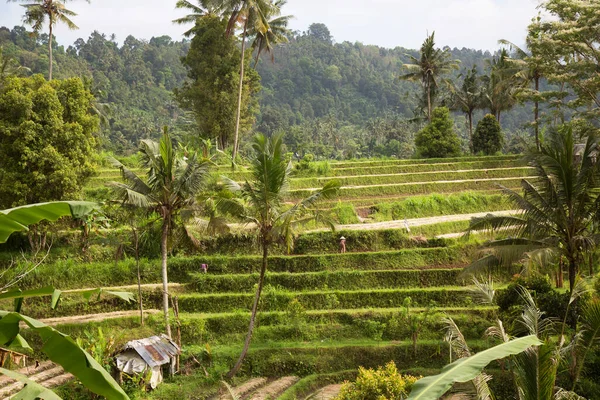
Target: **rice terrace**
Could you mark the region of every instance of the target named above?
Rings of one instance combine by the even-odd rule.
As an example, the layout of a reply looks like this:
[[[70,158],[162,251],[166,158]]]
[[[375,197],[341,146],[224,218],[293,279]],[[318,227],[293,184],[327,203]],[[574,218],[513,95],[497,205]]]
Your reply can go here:
[[[600,241],[600,79],[598,75],[600,4],[590,0],[537,0],[528,6],[490,1],[498,14],[486,33],[460,36],[482,7],[456,21],[450,18],[414,46],[408,30],[397,31],[396,48],[361,32],[381,45],[364,44],[334,22],[339,14],[327,10],[326,20],[342,37],[336,41],[327,25],[306,20],[309,5],[295,0],[185,0],[126,5],[157,25],[150,28],[132,20],[125,37],[98,32],[107,25],[120,33],[119,21],[106,21],[119,5],[55,0],[10,0],[0,8],[0,399],[430,400],[437,399],[517,400],[600,399],[600,282],[598,252]],[[494,37],[513,19],[521,32],[510,40]],[[367,11],[358,2],[348,1],[346,12],[359,15]],[[452,6],[435,3],[433,14],[465,6],[461,0]],[[434,26],[435,17],[418,16],[423,31]],[[477,50],[452,44],[451,31]],[[526,22],[518,22],[517,9],[532,11]],[[90,37],[73,41],[65,27]],[[390,14],[384,5],[374,2],[375,13]]]

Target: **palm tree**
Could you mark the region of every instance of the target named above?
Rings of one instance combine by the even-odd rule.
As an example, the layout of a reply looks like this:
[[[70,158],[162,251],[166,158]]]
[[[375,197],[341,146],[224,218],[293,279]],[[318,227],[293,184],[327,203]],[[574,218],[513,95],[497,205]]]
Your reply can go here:
[[[214,13],[213,2],[210,0],[198,0],[198,5],[196,5],[187,0],[178,0],[176,4],[175,8],[180,9],[186,9],[192,12],[191,13],[183,17],[173,20],[172,22],[180,25],[189,24],[193,24],[199,19]],[[188,38],[193,32],[194,28],[193,27],[187,31],[183,35]]]
[[[467,118],[469,131],[469,144],[472,153],[473,147],[472,141],[473,133],[473,114],[475,110],[481,107],[481,97],[482,95],[476,66],[474,66],[464,74],[459,75],[459,77],[464,77],[462,84],[459,88],[452,84],[449,87],[452,93],[452,97],[454,108],[459,110],[465,114]]]
[[[237,154],[239,142],[239,129],[241,113],[245,60],[245,52],[246,40],[250,32],[257,37],[263,36],[267,39],[269,30],[269,23],[268,16],[272,17],[280,15],[280,10],[276,4],[286,4],[279,1],[272,3],[272,0],[225,0],[226,5],[224,9],[229,10],[230,14],[226,34],[229,35],[233,34],[238,23],[242,25],[240,73],[238,89],[238,101],[236,113],[236,120],[234,138],[234,145],[232,155],[232,166],[234,166]]]
[[[572,293],[580,267],[586,260],[585,256],[600,243],[600,238],[593,227],[600,217],[600,165],[597,161],[600,139],[591,133],[582,152],[575,144],[571,127],[565,126],[550,137],[547,145],[542,145],[541,150],[532,150],[526,158],[535,170],[535,180],[531,182],[527,180],[522,181],[523,194],[504,188],[504,192],[521,209],[517,216],[499,216],[489,215],[483,218],[473,220],[467,232],[482,230],[496,231],[500,229],[509,238],[492,241],[483,248],[483,257],[466,269],[474,272],[477,268],[512,264],[527,257],[552,260],[560,264],[563,258],[568,262],[570,289]]]
[[[521,88],[522,93],[526,98],[533,99],[534,105],[534,119],[533,123],[535,136],[536,147],[540,150],[539,127],[539,122],[540,82],[543,76],[542,61],[540,57],[532,52],[524,50],[510,41],[502,39],[499,43],[507,46],[517,55],[510,60],[517,67],[516,78],[522,81]],[[533,90],[525,87],[531,83],[533,83]],[[532,40],[528,37],[528,41]]]
[[[271,61],[274,62],[273,50],[275,45],[282,43],[286,43],[289,41],[288,36],[290,32],[287,26],[292,16],[291,15],[283,16],[280,15],[281,9],[287,2],[287,0],[275,0],[273,6],[268,8],[268,13],[264,16],[268,22],[268,27],[266,32],[257,31],[255,32],[250,32],[250,36],[254,36],[251,47],[256,53],[254,66],[256,66],[262,53],[268,53],[271,57]]]
[[[252,145],[255,154],[251,159],[250,169],[252,176],[251,181],[246,181],[241,185],[231,180],[225,178],[229,190],[234,194],[238,194],[238,198],[224,198],[219,201],[219,208],[223,211],[235,216],[245,222],[254,224],[258,233],[260,246],[263,254],[258,284],[254,299],[248,331],[242,352],[234,367],[228,372],[228,377],[234,376],[240,368],[249,348],[255,324],[265,274],[267,270],[269,249],[272,244],[283,241],[290,250],[293,245],[293,229],[297,224],[312,219],[323,219],[322,215],[313,207],[318,200],[330,198],[338,193],[340,185],[338,181],[330,181],[320,190],[303,200],[291,206],[284,201],[290,184],[291,163],[286,160],[283,146],[282,135],[278,135],[268,138],[263,135],[256,135]]]
[[[511,62],[509,55],[506,49],[502,49],[498,56],[486,61],[489,70],[487,75],[482,76],[483,86],[483,101],[486,107],[489,108],[491,114],[495,116],[499,123],[501,123],[501,113],[511,109],[516,103],[516,99],[515,94],[520,90],[523,83],[517,76],[519,69],[515,67],[515,64]]]
[[[30,71],[29,68],[22,66],[13,58],[4,54],[3,48],[4,47],[0,46],[0,84],[9,76],[18,76],[25,72]]]
[[[159,144],[150,140],[142,140],[140,146],[143,165],[148,169],[146,182],[141,178],[114,159],[112,163],[119,167],[126,183],[112,182],[112,185],[124,203],[151,210],[157,213],[162,221],[161,250],[162,261],[163,307],[167,335],[171,338],[171,331],[169,321],[169,301],[167,267],[168,240],[173,228],[176,217],[184,209],[188,209],[194,204],[196,194],[200,191],[208,176],[210,162],[206,160],[200,161],[196,154],[188,155],[187,159],[176,152],[173,148],[166,126]]]
[[[16,2],[23,2],[27,1],[27,3],[22,5],[26,10],[23,20],[26,24],[31,25],[33,30],[37,35],[48,18],[49,34],[48,44],[49,54],[49,76],[48,80],[52,80],[53,54],[52,50],[53,30],[55,24],[59,22],[66,24],[69,29],[74,30],[79,28],[69,18],[77,15],[76,13],[66,8],[64,2],[57,0],[8,0]]]
[[[435,47],[435,43],[434,38],[435,32],[434,32],[426,38],[421,47],[419,59],[411,55],[407,54],[412,63],[403,64],[403,68],[408,72],[400,77],[401,80],[417,81],[422,83],[424,97],[427,101],[427,120],[431,121],[432,110],[438,87],[438,81],[441,76],[453,70],[458,68],[459,60],[452,60],[449,52]]]

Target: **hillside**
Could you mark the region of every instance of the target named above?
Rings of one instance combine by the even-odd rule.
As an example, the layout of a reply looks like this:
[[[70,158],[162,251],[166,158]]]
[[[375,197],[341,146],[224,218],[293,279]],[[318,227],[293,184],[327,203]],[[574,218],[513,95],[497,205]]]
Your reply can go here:
[[[274,49],[274,64],[267,55],[256,65],[264,87],[260,95],[260,112],[255,129],[268,134],[280,129],[287,130],[286,141],[291,150],[300,153],[307,151],[322,157],[349,157],[393,154],[406,157],[412,155],[412,136],[419,126],[405,122],[405,118],[411,118],[416,107],[419,85],[399,80],[401,64],[407,60],[406,53],[416,54],[415,50],[401,48],[389,49],[355,43],[334,43],[324,25],[314,24],[312,31],[293,34],[289,42]],[[101,132],[104,147],[121,153],[134,149],[141,138],[156,137],[164,125],[170,125],[174,133],[181,136],[193,129],[192,118],[180,109],[172,94],[173,89],[180,87],[186,78],[186,70],[179,60],[189,50],[189,41],[175,41],[167,36],[157,36],[146,42],[129,35],[121,45],[111,36],[95,32],[86,40],[80,38],[70,46],[54,42],[57,78],[76,76],[85,77],[98,100],[97,107],[107,118]],[[6,55],[13,57],[33,73],[46,73],[48,60],[47,33],[34,38],[22,26],[11,29],[1,27],[0,42]],[[461,62],[462,67],[482,66],[491,53],[464,48],[451,50],[452,56]],[[503,128],[509,133],[520,129],[531,118],[527,106],[518,106],[503,117]],[[455,118],[457,128],[465,136],[464,118],[456,113]],[[320,138],[318,146],[313,139],[316,135]]]

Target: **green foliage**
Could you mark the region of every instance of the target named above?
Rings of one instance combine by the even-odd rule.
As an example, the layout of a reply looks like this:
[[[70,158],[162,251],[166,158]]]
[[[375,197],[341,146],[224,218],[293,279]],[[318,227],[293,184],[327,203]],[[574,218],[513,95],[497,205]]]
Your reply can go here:
[[[334,293],[339,301],[339,309],[399,307],[403,306],[405,297],[411,297],[414,307],[441,306],[465,306],[471,304],[472,300],[465,288],[446,286],[442,288],[412,289],[382,289],[351,291],[336,290],[332,291],[322,291],[290,292],[273,289],[268,293],[263,294],[263,311],[284,311],[295,297],[308,310],[322,310],[327,301],[327,296]],[[230,312],[238,309],[251,310],[254,295],[248,293],[206,294],[183,294],[179,296],[179,303],[180,311],[191,312]],[[152,302],[157,305],[157,298],[153,296]]]
[[[504,141],[500,126],[494,115],[486,114],[478,123],[473,138],[473,153],[482,153],[486,155],[493,155],[502,150],[504,143]]]
[[[128,399],[128,397],[114,380],[95,359],[77,345],[73,339],[34,319],[12,312],[0,311],[0,324],[1,328],[0,343],[4,346],[10,345],[19,336],[20,323],[24,323],[42,338],[44,344],[42,348],[43,353],[51,360],[61,365],[66,371],[71,373],[93,392],[104,396],[110,399]]]
[[[394,288],[425,287],[443,286],[447,284],[459,284],[460,267],[451,269],[396,270],[387,270],[367,271],[355,270],[331,272],[327,271],[302,273],[268,273],[265,277],[265,283],[285,290],[296,291],[315,290],[319,289],[350,290]],[[258,278],[257,274],[248,275],[242,274],[229,274],[219,275],[198,273],[193,275],[193,280],[189,287],[201,293],[238,292],[252,291],[253,283]]]
[[[467,382],[472,380],[477,377],[490,362],[523,352],[532,346],[540,346],[542,343],[534,334],[503,343],[489,349],[480,352],[472,356],[460,359],[444,367],[439,375],[425,377],[415,383],[408,400],[428,399],[439,398],[456,382]]]
[[[435,193],[423,196],[413,196],[397,202],[388,202],[378,203],[371,208],[374,213],[373,218],[378,221],[395,220],[399,220],[407,218],[420,218],[434,216],[506,210],[514,207],[503,194],[483,194],[472,192],[461,192],[452,194],[439,194]]]
[[[398,372],[396,365],[392,360],[383,367],[379,367],[375,370],[371,369],[359,368],[358,375],[355,382],[346,382],[335,400],[405,400],[413,385],[418,378],[408,375],[403,375]]]
[[[183,65],[187,68],[189,80],[184,83],[182,88],[176,90],[177,98],[182,108],[192,109],[198,128],[198,133],[201,138],[218,139],[221,150],[232,143],[235,127],[235,116],[238,98],[237,93],[239,77],[241,52],[234,37],[225,35],[227,21],[215,16],[205,16],[195,21],[195,26],[189,33],[193,35],[188,53],[182,60]],[[245,77],[241,121],[241,130],[245,131],[252,126],[258,106],[255,95],[260,88],[259,78],[255,70],[251,68],[245,68]],[[246,63],[250,63],[251,55],[248,51],[246,58]],[[193,138],[197,143],[199,138]]]
[[[415,138],[415,143],[417,147],[417,151],[420,156],[427,158],[440,158],[458,156],[460,153],[460,141],[454,130],[453,123],[447,108],[443,107],[439,107],[433,110],[431,122],[424,128],[418,132]]]
[[[50,202],[52,203],[31,204],[6,210],[0,210],[0,243],[4,243],[12,233],[25,231],[29,229],[27,226],[38,223],[43,220],[55,221],[59,218],[65,216],[72,216],[75,218],[81,218],[98,208],[98,204],[87,202]]]
[[[80,196],[82,186],[94,171],[92,154],[96,145],[94,134],[98,127],[98,118],[89,112],[93,97],[79,78],[46,82],[42,76],[38,75],[29,78],[9,77],[0,91],[0,207],[8,207],[54,200],[74,199]]]

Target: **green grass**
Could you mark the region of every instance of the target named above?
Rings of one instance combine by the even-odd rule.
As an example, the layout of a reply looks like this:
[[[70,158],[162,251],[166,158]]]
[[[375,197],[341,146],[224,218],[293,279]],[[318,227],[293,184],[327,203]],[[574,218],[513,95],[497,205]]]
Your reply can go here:
[[[328,290],[293,292],[274,290],[266,288],[261,297],[261,310],[270,311],[281,311],[286,310],[292,300],[297,299],[306,310],[322,309],[401,307],[408,296],[415,306],[466,306],[472,303],[472,299],[466,287],[448,286],[438,287],[402,289],[382,289],[349,291],[345,290]],[[179,307],[181,311],[190,312],[213,312],[232,311],[241,309],[248,310],[252,307],[254,293],[220,293],[218,294],[183,294],[179,296]]]
[[[436,193],[428,195],[410,197],[400,201],[392,202],[381,202],[371,207],[372,214],[369,216],[376,221],[400,220],[407,218],[419,218],[448,215],[473,213],[489,211],[491,212],[514,209],[515,207],[505,195],[499,193],[491,194],[484,194],[469,192],[463,192],[451,194],[440,194]]]
[[[463,268],[453,268],[449,269],[395,270],[362,271],[358,270],[330,272],[326,271],[302,273],[266,273],[265,284],[284,290],[298,291],[322,289],[343,290],[381,289],[440,286],[446,283],[452,283],[463,282],[459,278]],[[255,274],[225,274],[221,275],[199,274],[193,275],[193,282],[189,284],[189,289],[201,293],[238,292],[252,292],[259,275]]]
[[[342,186],[355,186],[376,185],[399,184],[403,183],[424,182],[444,181],[474,179],[481,179],[525,177],[532,175],[533,170],[528,167],[515,167],[511,168],[494,169],[486,170],[458,171],[441,172],[439,171],[430,172],[377,175],[367,175],[335,178],[340,182]],[[319,188],[332,178],[330,177],[325,177],[321,178],[308,178],[292,179],[290,183],[292,189]]]
[[[417,195],[436,193],[456,193],[466,191],[474,191],[498,189],[499,185],[514,189],[519,188],[522,178],[500,178],[491,180],[475,180],[459,181],[437,182],[411,183],[386,185],[380,185],[361,187],[341,187],[339,198],[343,200],[354,198],[364,198],[369,196],[378,197],[384,196]],[[301,199],[311,195],[314,191],[301,189],[288,191],[287,199],[292,200]]]

